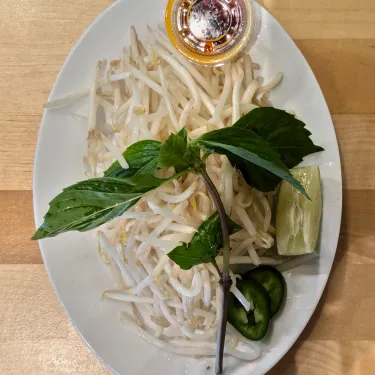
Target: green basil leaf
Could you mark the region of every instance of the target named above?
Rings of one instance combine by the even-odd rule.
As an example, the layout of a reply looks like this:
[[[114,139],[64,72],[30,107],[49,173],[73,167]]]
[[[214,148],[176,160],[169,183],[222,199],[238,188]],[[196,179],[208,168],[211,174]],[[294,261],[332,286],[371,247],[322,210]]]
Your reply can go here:
[[[215,153],[226,155],[236,168],[240,169],[250,163],[254,164],[289,182],[294,187],[300,191],[303,195],[308,197],[303,187],[291,174],[286,166],[280,159],[279,154],[270,147],[268,143],[251,130],[235,127],[231,127],[218,130],[212,131],[191,142],[196,144],[205,150]],[[254,180],[258,177],[254,175]]]
[[[257,166],[257,165],[249,163],[240,158],[229,156],[228,158],[233,167],[241,171],[244,178],[248,185],[253,187],[260,191],[266,192],[273,191],[280,182],[281,178],[265,169]]]
[[[117,162],[116,162],[112,164],[112,166],[104,173],[104,177],[123,178],[128,178],[133,176],[137,174],[138,170],[139,169],[129,168],[122,168],[120,164]],[[118,167],[113,165],[117,163],[118,163]]]
[[[306,128],[304,123],[285,111],[270,107],[256,108],[250,112],[233,125],[233,127],[251,130],[268,142],[271,147],[279,153],[281,161],[290,169],[299,164],[305,156],[316,152],[323,151],[323,148],[315,145],[310,138],[311,134]],[[241,170],[244,177],[248,184],[262,191],[271,191],[279,184],[280,178],[263,169],[256,166],[247,164],[236,158],[231,158],[231,163]]]
[[[184,128],[183,128],[176,134],[179,136],[184,140],[185,144],[187,144],[187,139],[188,141],[186,129]]]
[[[44,218],[44,222],[31,239],[35,240],[49,237],[53,237],[61,233],[74,230],[83,231],[87,231],[97,227],[107,222],[120,215],[135,204],[145,193],[156,188],[171,179],[160,179],[153,176],[141,175],[137,175],[132,177],[123,179],[113,178],[95,178],[80,182],[67,188],[50,202],[50,208]]]
[[[158,169],[158,160],[156,156],[153,160],[151,160],[141,168],[137,171],[137,174],[151,175],[155,175],[155,174]]]
[[[130,169],[138,170],[136,173],[150,175],[154,175],[157,169],[157,163],[160,151],[161,143],[157,141],[149,140],[145,140],[136,143],[130,146],[123,154],[124,157],[128,164]],[[122,174],[124,172],[118,172],[123,169],[120,164],[116,160],[111,166],[104,174],[105,177],[120,177],[116,174],[118,173]]]
[[[187,173],[194,172],[188,169],[166,179],[160,179],[151,175],[143,175],[138,173],[131,177],[123,178],[96,178],[83,181],[66,188],[56,197],[51,201],[49,210],[45,216],[43,223],[31,239],[35,240],[55,236],[62,233],[74,230],[83,231],[87,231],[97,227],[109,221],[118,216],[131,207],[146,193],[162,185]]]
[[[187,147],[185,140],[180,136],[175,134],[171,134],[167,140],[161,145],[159,157],[158,162],[158,166],[162,168],[173,167],[178,164],[184,162],[184,158]]]
[[[196,165],[201,163],[200,155],[200,151],[199,147],[189,144],[187,147],[183,160],[175,165],[175,169],[176,173],[177,173],[191,167],[196,166]]]
[[[139,169],[133,168],[122,168],[119,164],[114,167],[113,166],[113,165],[106,171],[104,175],[105,177],[126,178],[131,177],[137,174],[144,175],[151,175],[153,176],[157,170],[158,159],[153,159],[155,160],[150,161],[143,167]],[[185,168],[184,168],[180,170],[187,169]]]
[[[218,214],[216,211],[211,217],[206,220],[199,228],[188,245],[181,245],[177,247],[168,254],[169,258],[171,259],[183,269],[187,270],[196,265],[204,263],[214,262],[218,252],[223,245],[220,219]],[[243,228],[235,223],[227,216],[229,235],[233,234],[241,230]]]
[[[124,152],[124,156],[130,168],[142,169],[150,163],[154,162],[159,156],[161,146],[161,142],[150,140],[145,140],[136,143],[132,145]]]

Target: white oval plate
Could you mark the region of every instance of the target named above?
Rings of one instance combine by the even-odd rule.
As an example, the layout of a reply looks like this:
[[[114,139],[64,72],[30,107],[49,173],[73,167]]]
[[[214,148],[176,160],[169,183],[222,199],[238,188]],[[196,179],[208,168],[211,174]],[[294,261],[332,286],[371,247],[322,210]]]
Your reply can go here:
[[[341,169],[338,148],[332,121],[325,101],[316,79],[301,53],[281,26],[265,9],[256,6],[262,20],[259,36],[252,48],[253,60],[261,64],[261,75],[268,79],[278,71],[285,73],[282,83],[272,94],[272,101],[276,107],[288,110],[294,110],[312,131],[314,142],[324,147],[325,151],[306,158],[304,165],[320,165],[324,199],[322,228],[318,259],[285,273],[288,291],[284,309],[274,322],[272,331],[263,342],[263,354],[256,362],[246,362],[226,357],[225,362],[226,374],[238,375],[263,374],[276,364],[296,340],[307,323],[317,305],[327,281],[336,250],[340,226],[342,199]],[[67,233],[56,238],[40,241],[40,247],[51,282],[72,323],[85,341],[103,363],[115,373],[132,375],[157,373],[169,375],[193,375],[213,373],[214,358],[198,359],[182,357],[162,351],[145,342],[119,321],[119,313],[123,306],[119,303],[100,300],[103,290],[113,287],[112,279],[98,255],[95,242],[90,233]],[[162,23],[166,0],[123,0],[115,3],[95,20],[70,53],[57,79],[50,98],[59,98],[78,89],[89,86],[96,61],[101,58],[119,58],[123,45],[129,45],[129,26],[135,25],[141,38],[146,38],[146,24],[155,26]],[[43,214],[47,211],[49,201],[65,187],[85,178],[82,161],[87,130],[69,116],[70,110],[45,110],[41,126],[36,155],[34,177],[34,200],[35,218],[37,226],[41,225]]]

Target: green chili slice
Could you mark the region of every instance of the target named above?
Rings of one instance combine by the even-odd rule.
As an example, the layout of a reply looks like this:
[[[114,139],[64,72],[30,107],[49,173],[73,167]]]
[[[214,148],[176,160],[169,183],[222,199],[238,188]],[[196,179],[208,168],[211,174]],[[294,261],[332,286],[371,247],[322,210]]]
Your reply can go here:
[[[279,310],[282,304],[284,298],[285,292],[285,281],[281,273],[276,269],[270,266],[261,266],[252,270],[251,270],[244,275],[242,279],[247,279],[251,278],[261,283],[264,288],[268,293],[270,298],[270,314],[271,318],[274,317]]]
[[[231,294],[229,299],[228,320],[242,335],[250,340],[257,341],[262,339],[266,335],[268,328],[270,317],[270,300],[267,292],[260,283],[252,279],[237,281],[237,287],[248,301],[252,304],[253,310],[247,311],[245,309],[235,297]]]

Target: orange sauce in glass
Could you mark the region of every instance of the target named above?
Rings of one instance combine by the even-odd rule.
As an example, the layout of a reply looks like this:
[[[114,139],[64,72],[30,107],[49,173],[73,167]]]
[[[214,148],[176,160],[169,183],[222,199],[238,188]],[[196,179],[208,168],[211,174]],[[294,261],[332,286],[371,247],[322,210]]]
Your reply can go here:
[[[228,60],[241,50],[246,44],[251,34],[253,27],[253,12],[249,0],[170,0],[167,7],[166,14],[166,26],[169,37],[176,48],[192,61],[199,63],[208,65],[219,64]]]

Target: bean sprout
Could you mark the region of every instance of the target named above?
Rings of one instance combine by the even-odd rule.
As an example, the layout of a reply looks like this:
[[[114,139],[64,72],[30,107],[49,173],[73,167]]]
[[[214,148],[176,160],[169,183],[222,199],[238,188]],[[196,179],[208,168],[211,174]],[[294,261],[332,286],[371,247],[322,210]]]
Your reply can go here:
[[[258,107],[251,103],[255,98],[270,91],[280,82],[282,75],[278,74],[267,84],[260,88],[260,78],[254,79],[253,70],[260,68],[252,62],[249,55],[245,55],[235,62],[227,63],[221,68],[196,67],[174,49],[162,33],[151,29],[154,40],[147,51],[138,39],[136,32],[132,27],[130,48],[123,48],[120,60],[111,60],[102,70],[103,62],[99,61],[95,69],[91,85],[66,97],[46,103],[45,108],[56,108],[67,105],[85,96],[89,96],[89,111],[85,116],[72,113],[74,118],[88,127],[87,153],[83,160],[88,177],[100,177],[113,162],[118,161],[123,168],[129,167],[122,153],[133,143],[148,139],[163,141],[184,127],[190,139],[194,139],[213,129],[231,126],[243,115]],[[216,339],[221,314],[222,294],[218,269],[213,264],[203,264],[188,270],[182,269],[168,257],[168,253],[181,244],[189,242],[200,226],[216,209],[204,185],[197,176],[191,174],[164,185],[143,197],[130,209],[98,230],[98,245],[100,257],[113,272],[116,288],[103,292],[103,298],[123,302],[131,308],[133,316],[121,315],[121,320],[135,322],[134,329],[149,342],[161,348],[184,355],[215,355]],[[205,160],[208,173],[217,186],[227,214],[244,228],[230,237],[231,253],[230,264],[252,266],[260,264],[280,265],[284,260],[264,254],[274,243],[274,229],[271,224],[272,200],[266,195],[248,187],[240,173],[236,171],[226,157],[212,155]],[[260,355],[259,349],[228,328],[225,353],[251,361]],[[231,291],[247,311],[253,307],[236,286],[236,275],[231,272],[233,283]],[[170,176],[175,172],[172,168],[157,171],[158,178]],[[98,106],[104,109],[105,124],[99,123]],[[216,258],[217,266],[222,268],[222,255]],[[241,351],[242,345],[246,345],[246,351]]]
[[[283,77],[283,74],[279,72],[275,76],[269,83],[261,87],[257,90],[257,94],[259,94],[267,92],[271,90],[277,86],[281,81]]]

